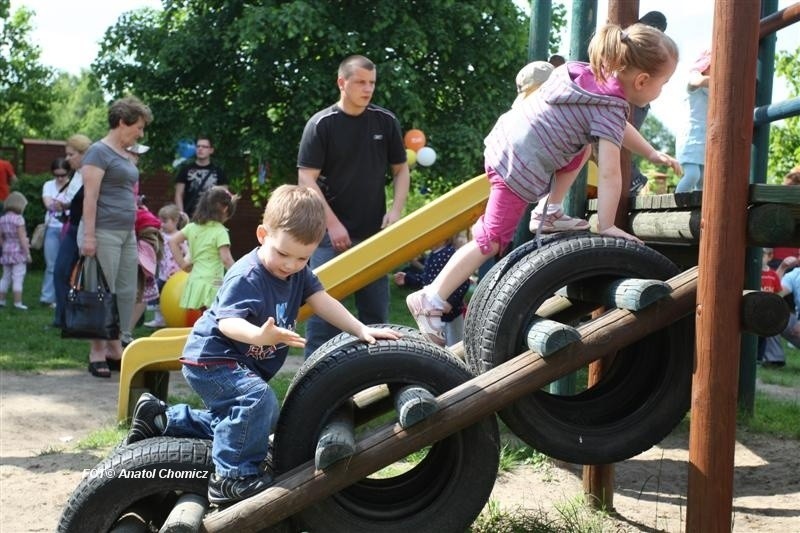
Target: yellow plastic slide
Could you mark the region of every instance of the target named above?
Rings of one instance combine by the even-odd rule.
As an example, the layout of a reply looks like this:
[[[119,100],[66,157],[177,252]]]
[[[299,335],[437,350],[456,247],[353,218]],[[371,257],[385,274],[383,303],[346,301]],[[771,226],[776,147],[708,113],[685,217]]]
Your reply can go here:
[[[417,257],[430,248],[472,225],[484,211],[489,191],[489,185],[485,175],[479,175],[433,201],[315,270],[318,276],[328,292],[337,299],[342,299],[401,265]],[[300,319],[308,317],[308,309],[304,308],[300,311]]]

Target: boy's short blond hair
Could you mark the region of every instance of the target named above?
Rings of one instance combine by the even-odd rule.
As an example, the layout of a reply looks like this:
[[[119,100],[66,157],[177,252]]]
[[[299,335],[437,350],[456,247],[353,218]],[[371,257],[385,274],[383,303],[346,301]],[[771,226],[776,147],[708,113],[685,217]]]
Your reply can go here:
[[[326,229],[324,203],[318,194],[310,188],[296,185],[282,185],[273,191],[270,196],[264,212],[262,224],[271,231],[284,230],[295,239],[303,244],[318,244],[324,236]]]

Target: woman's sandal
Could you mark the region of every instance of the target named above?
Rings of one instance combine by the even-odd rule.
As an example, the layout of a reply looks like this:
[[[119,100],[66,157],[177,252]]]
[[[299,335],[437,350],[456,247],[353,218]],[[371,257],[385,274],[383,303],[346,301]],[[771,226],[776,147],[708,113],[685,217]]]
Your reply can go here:
[[[88,366],[88,370],[93,376],[103,378],[111,378],[111,372],[108,365],[105,361],[97,361],[95,362],[89,362]]]
[[[106,361],[108,368],[112,371],[120,371],[121,365],[121,359],[114,358],[107,356],[106,357]]]

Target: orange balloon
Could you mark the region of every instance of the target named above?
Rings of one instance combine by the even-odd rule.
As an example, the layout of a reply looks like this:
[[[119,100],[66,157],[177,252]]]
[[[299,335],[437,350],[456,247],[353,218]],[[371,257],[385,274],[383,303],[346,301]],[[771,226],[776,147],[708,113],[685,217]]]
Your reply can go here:
[[[412,129],[408,130],[404,137],[405,147],[412,150],[417,151],[421,148],[425,146],[426,142],[426,138],[424,133],[418,129]]]

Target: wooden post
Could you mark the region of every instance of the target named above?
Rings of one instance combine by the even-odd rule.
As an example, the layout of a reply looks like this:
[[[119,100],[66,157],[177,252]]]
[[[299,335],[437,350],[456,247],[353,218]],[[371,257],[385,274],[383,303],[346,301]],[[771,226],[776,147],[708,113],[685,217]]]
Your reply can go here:
[[[731,528],[735,434],[740,341],[740,314],[744,276],[748,190],[748,174],[753,123],[752,109],[755,96],[755,77],[759,30],[760,2],[743,2],[736,0],[716,0],[712,44],[713,62],[711,72],[702,214],[698,288],[696,309],[697,329],[696,349],[697,359],[693,380],[687,501],[687,531],[701,531],[705,533],[729,532]]]
[[[598,508],[613,509],[614,465],[588,465],[583,467],[583,477],[584,493],[591,495],[590,504]],[[623,148],[620,155],[621,181],[621,193],[614,224],[625,230],[629,229],[628,211],[631,175],[631,153]],[[639,0],[609,0],[608,11],[608,21],[625,27],[639,19]],[[608,364],[602,360],[597,360],[589,366],[588,387],[595,385],[601,378]]]
[[[275,485],[250,498],[207,516],[203,524],[208,533],[227,531],[241,533],[261,530],[336,492],[421,448],[479,421],[564,374],[575,371],[607,353],[612,353],[684,317],[691,312],[695,298],[697,269],[691,269],[669,280],[672,291],[670,295],[639,312],[616,309],[578,328],[583,342],[571,344],[546,359],[528,351],[436,397],[440,409],[425,420],[404,430],[397,424],[381,428],[356,443],[356,454],[347,461],[336,463],[327,471],[318,471],[311,460],[278,478]]]

